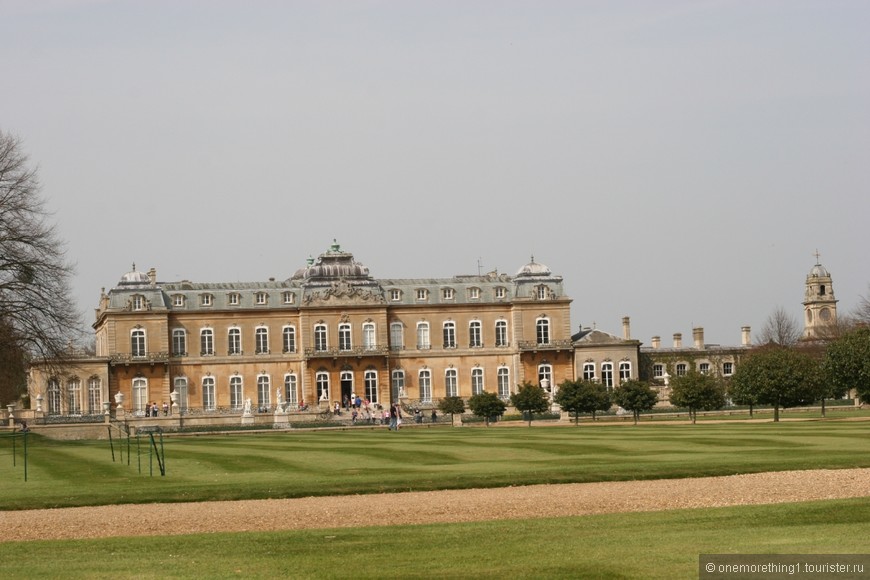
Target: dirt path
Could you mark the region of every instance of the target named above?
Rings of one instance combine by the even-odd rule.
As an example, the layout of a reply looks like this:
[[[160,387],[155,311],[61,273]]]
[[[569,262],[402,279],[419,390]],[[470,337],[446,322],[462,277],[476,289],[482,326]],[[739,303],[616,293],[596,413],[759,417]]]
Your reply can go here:
[[[119,536],[169,535],[231,531],[257,531],[474,521],[501,519],[584,515],[589,514],[792,502],[870,496],[870,468],[779,472],[707,478],[527,486],[502,488],[271,500],[106,506],[0,512],[1,541],[88,538]]]

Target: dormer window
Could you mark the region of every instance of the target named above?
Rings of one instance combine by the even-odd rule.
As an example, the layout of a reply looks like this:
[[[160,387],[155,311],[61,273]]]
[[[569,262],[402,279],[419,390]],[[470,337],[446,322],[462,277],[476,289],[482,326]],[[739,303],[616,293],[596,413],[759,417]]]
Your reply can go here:
[[[173,306],[178,307],[183,307],[185,303],[184,296],[185,295],[177,294],[173,296]]]
[[[416,290],[416,300],[419,301],[426,301],[428,298],[428,293],[427,289],[422,288]]]
[[[200,297],[202,306],[212,306],[213,304],[213,296],[210,294],[202,294]]]
[[[506,289],[503,287],[496,287],[495,290],[495,298],[498,299],[504,299],[506,296]]]
[[[454,298],[454,289],[452,288],[443,288],[442,291],[442,298],[446,300],[453,300]]]
[[[402,295],[401,290],[397,289],[391,289],[389,294],[390,296],[390,300],[393,301],[400,301]]]
[[[295,294],[292,292],[287,291],[283,293],[283,300],[284,304],[291,304],[295,303]]]
[[[257,306],[258,305],[266,305],[268,301],[268,294],[264,292],[258,292],[255,297]]]
[[[542,285],[537,287],[537,300],[546,300],[549,294],[549,289],[546,285]]]
[[[228,301],[229,305],[234,306],[238,306],[240,303],[240,294],[238,293],[230,293],[228,296]]]
[[[480,289],[475,287],[473,287],[468,289],[468,298],[471,300],[478,300],[480,297]]]
[[[140,311],[145,309],[145,300],[144,296],[140,295],[134,295],[132,299],[132,306],[134,311]]]

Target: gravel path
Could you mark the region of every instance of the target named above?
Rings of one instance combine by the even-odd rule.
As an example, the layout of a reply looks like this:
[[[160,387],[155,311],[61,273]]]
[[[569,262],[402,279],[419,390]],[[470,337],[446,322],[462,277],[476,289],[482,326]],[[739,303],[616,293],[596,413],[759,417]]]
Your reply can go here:
[[[765,473],[706,478],[526,486],[503,488],[330,497],[312,497],[295,499],[105,506],[0,512],[1,541],[189,534],[193,533],[257,531],[474,521],[519,518],[573,516],[590,514],[777,503],[870,496],[870,469],[841,469]]]

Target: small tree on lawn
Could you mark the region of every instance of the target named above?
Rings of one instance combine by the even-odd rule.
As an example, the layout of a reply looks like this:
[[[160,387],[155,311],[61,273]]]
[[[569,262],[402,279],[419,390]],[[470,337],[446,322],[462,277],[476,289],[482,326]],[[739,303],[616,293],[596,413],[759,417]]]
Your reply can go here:
[[[754,416],[754,408],[758,403],[758,397],[751,384],[747,382],[736,382],[732,380],[728,384],[727,394],[733,404],[738,405],[747,405],[749,409],[750,418]]]
[[[837,339],[828,346],[823,366],[825,377],[833,392],[843,394],[851,389],[855,389],[862,401],[870,401],[870,327],[860,326]]]
[[[693,424],[696,424],[697,410],[707,410],[721,409],[725,404],[725,389],[720,380],[712,375],[699,373],[693,370],[681,376],[674,377],[670,382],[671,389],[670,400],[673,406],[687,408]]]
[[[554,400],[563,409],[574,414],[575,424],[579,424],[579,413],[591,413],[594,422],[597,411],[606,411],[611,407],[612,403],[610,395],[605,386],[601,384],[583,380],[577,381],[566,380],[561,384]]]
[[[504,414],[507,405],[494,393],[485,391],[471,397],[468,402],[469,407],[474,415],[484,418],[487,427],[491,418],[500,416]]]
[[[822,379],[821,364],[811,356],[793,349],[776,346],[766,346],[758,349],[743,360],[732,378],[732,382],[741,390],[752,393],[760,404],[768,404],[774,407],[774,422],[779,421],[779,409],[809,404],[818,399],[821,392]]]
[[[455,396],[449,396],[451,397],[446,397],[440,400],[438,407],[442,414],[450,414],[452,424],[454,421],[454,414],[461,414],[465,412],[465,402],[461,397]]]
[[[512,394],[510,398],[510,402],[516,409],[524,414],[528,412],[528,426],[531,427],[532,417],[535,412],[542,413],[548,410],[550,405],[547,393],[542,387],[525,381],[518,389],[516,393]]]
[[[631,380],[623,383],[613,391],[613,399],[616,404],[628,411],[632,412],[635,425],[638,422],[640,413],[646,411],[651,410],[656,403],[658,399],[657,393],[644,382],[640,381]]]

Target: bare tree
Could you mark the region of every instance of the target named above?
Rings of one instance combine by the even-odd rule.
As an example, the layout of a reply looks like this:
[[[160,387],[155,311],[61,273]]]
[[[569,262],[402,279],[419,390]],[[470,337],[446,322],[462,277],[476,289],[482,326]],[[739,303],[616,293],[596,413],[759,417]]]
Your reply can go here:
[[[852,314],[853,321],[858,324],[870,324],[870,285],[868,285],[868,290],[867,294],[860,296],[859,301]]]
[[[64,246],[49,218],[41,193],[36,169],[28,166],[28,158],[21,150],[21,143],[18,138],[0,130],[0,318],[6,331],[2,332],[0,348],[16,349],[29,358],[39,358],[58,361],[64,359],[70,347],[82,334],[80,315],[71,298],[69,280],[74,270],[72,265],[66,261]]]
[[[788,314],[782,306],[778,306],[767,318],[760,334],[760,340],[762,344],[771,343],[771,342],[781,346],[790,346],[796,344],[801,336],[801,330],[796,319],[792,315]]]

